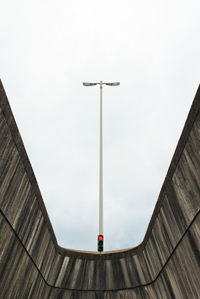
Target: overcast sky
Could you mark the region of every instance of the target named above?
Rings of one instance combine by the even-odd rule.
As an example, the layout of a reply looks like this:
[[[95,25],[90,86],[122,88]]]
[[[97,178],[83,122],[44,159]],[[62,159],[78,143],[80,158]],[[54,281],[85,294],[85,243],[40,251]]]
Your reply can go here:
[[[63,247],[96,251],[98,228],[99,98],[99,86],[87,88],[82,86],[82,81],[97,82],[101,80],[105,82],[121,81],[119,87],[105,86],[103,91],[104,115],[104,220],[105,250],[121,249],[138,245],[143,239],[169,165],[200,81],[200,0],[122,0],[83,1],[49,0],[1,0],[0,19],[0,75],[8,97],[37,180],[59,244]]]

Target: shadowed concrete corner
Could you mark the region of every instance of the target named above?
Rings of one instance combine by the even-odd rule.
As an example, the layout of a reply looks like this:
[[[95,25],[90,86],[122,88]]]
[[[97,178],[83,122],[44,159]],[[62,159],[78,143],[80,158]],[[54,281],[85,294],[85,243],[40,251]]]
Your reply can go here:
[[[0,291],[0,298],[18,298],[22,299],[33,298],[41,299],[50,298],[83,298],[87,299],[106,298],[200,298],[200,217],[199,213],[200,207],[200,89],[199,87],[193,103],[163,185],[143,242],[137,247],[116,251],[105,252],[101,255],[95,252],[87,252],[62,248],[58,245],[36,180],[6,96],[2,83],[0,83]]]

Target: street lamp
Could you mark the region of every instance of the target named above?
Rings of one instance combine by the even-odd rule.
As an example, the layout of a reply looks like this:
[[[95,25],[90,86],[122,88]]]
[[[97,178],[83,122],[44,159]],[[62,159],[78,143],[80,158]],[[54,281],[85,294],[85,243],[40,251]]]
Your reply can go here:
[[[103,137],[102,122],[103,124],[102,115],[102,93],[103,85],[114,86],[119,86],[120,84],[120,82],[105,83],[102,81],[94,83],[87,82],[83,82],[83,86],[90,87],[88,86],[100,85],[100,128],[99,151],[99,226],[98,245],[98,251],[103,251]]]

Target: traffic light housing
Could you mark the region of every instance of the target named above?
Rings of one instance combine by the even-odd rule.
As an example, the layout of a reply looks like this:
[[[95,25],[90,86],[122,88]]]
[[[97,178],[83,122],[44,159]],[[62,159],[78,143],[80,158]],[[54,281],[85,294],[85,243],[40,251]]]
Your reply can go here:
[[[103,235],[98,235],[98,251],[101,252],[103,251]]]

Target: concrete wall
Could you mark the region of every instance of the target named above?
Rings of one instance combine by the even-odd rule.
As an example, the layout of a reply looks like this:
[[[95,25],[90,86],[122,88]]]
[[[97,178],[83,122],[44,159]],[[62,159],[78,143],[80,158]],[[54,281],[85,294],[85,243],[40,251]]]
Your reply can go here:
[[[93,252],[75,251],[62,248],[58,245],[31,166],[13,116],[3,87],[0,82],[0,299],[18,298],[22,299],[33,298],[41,299],[50,298],[80,298],[84,299],[108,298],[168,298],[200,298],[200,189],[200,87],[197,93],[173,158],[143,242],[137,247],[127,250],[107,252],[100,254]]]

